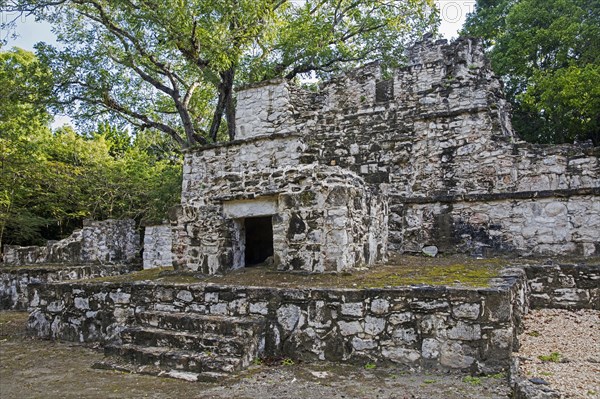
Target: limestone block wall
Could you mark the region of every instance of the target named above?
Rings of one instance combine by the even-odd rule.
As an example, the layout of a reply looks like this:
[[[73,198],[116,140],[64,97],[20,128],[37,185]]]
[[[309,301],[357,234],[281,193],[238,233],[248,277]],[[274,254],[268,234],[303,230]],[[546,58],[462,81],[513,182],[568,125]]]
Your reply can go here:
[[[600,253],[599,235],[600,231],[600,203],[598,196],[590,195],[557,197],[550,195],[546,197],[526,197],[495,200],[476,199],[468,201],[422,203],[418,202],[398,205],[394,211],[403,216],[398,221],[403,232],[400,238],[391,237],[391,241],[402,244],[398,247],[404,251],[416,252],[427,243],[438,245],[444,251],[457,250],[483,256],[495,253],[507,253],[527,255],[544,254],[553,255],[570,253],[587,256]]]
[[[47,287],[35,286],[31,296],[31,304],[35,309],[29,318],[29,330],[40,337],[87,342],[108,342],[120,339],[119,332],[134,320],[135,312],[150,310],[173,312],[188,312],[217,315],[265,317],[267,323],[265,349],[266,355],[291,357],[295,359],[341,361],[362,364],[371,361],[414,367],[470,370],[484,372],[497,372],[508,367],[511,352],[518,344],[516,340],[522,312],[526,309],[525,288],[522,274],[497,280],[495,288],[463,289],[439,287],[414,287],[364,290],[346,289],[288,289],[203,285],[155,285],[147,282],[134,284],[52,284]]]
[[[600,310],[600,265],[573,265],[551,264],[553,265],[530,266],[525,268],[529,292],[529,300],[531,308],[536,309],[544,308],[583,309],[593,309]]]
[[[140,240],[133,220],[117,220],[95,221],[86,220],[81,230],[77,230],[70,236],[63,240],[49,242],[46,246],[40,247],[34,246],[30,247],[6,246],[4,253],[4,265],[19,265],[49,263],[71,264],[100,263],[126,263],[133,262],[139,258]]]
[[[290,99],[290,89],[284,80],[277,80],[249,88],[240,92],[238,96],[239,105],[236,109],[236,139],[244,140],[262,135],[268,135],[278,133],[286,133],[297,130],[295,124],[292,118],[293,109]]]
[[[233,259],[233,237],[234,227],[233,220],[225,219],[222,215],[222,206],[213,205],[196,207],[184,206],[177,209],[177,213],[173,214],[173,226],[174,236],[173,247],[174,267],[180,269],[186,269],[208,274],[224,273],[234,269]]]
[[[240,180],[232,181],[228,166],[235,162],[242,145],[229,144],[226,149],[227,155],[221,158],[223,174],[212,174],[212,183],[203,185],[190,179],[186,183],[197,188],[184,197],[183,205],[177,214],[172,217],[175,233],[174,251],[177,267],[195,270],[210,274],[221,273],[241,267],[243,217],[256,216],[251,213],[235,216],[227,215],[223,208],[232,203],[246,202],[249,206],[269,199],[274,203],[272,212],[265,215],[272,216],[274,261],[280,270],[294,270],[314,272],[332,271],[339,272],[358,266],[369,265],[384,259],[387,251],[387,199],[378,191],[366,186],[361,178],[350,172],[330,166],[308,166],[288,167],[277,170],[254,170],[255,166],[245,169]],[[197,152],[191,159],[189,176],[198,176],[193,170],[212,167],[203,153],[200,157]],[[257,155],[266,157],[268,152],[278,151],[279,144],[289,145],[290,141],[284,139],[271,142]]]
[[[285,193],[280,196],[279,208],[273,230],[276,261],[279,270],[300,270],[312,272],[339,272],[348,271],[358,266],[368,266],[385,259],[387,251],[387,223],[385,219],[387,203],[382,196],[366,191],[360,183],[341,180],[337,182],[306,189],[300,192]]]
[[[386,250],[401,252],[419,252],[423,246],[436,245],[444,252],[464,252],[482,256],[508,252],[521,255],[574,253],[588,256],[600,254],[600,149],[582,145],[549,146],[531,145],[518,140],[511,127],[509,106],[503,96],[501,82],[493,74],[477,40],[460,39],[453,43],[425,41],[408,50],[408,65],[384,75],[377,62],[332,80],[313,93],[281,80],[247,88],[238,95],[238,141],[189,150],[185,157],[181,219],[173,218],[175,266],[213,273],[240,268],[241,234],[239,223],[222,215],[224,202],[276,198],[278,206],[273,222],[275,259],[282,270],[339,271],[384,259]],[[343,205],[327,204],[324,199],[337,190],[345,191]],[[309,226],[310,232],[290,233],[294,226]],[[295,196],[315,197],[305,207]],[[354,196],[358,205],[350,204]]]
[[[250,198],[272,194],[284,189],[288,186],[299,185],[300,181],[294,181],[304,171],[299,171],[301,154],[305,145],[302,138],[292,135],[276,135],[259,137],[246,141],[238,141],[204,148],[189,152],[185,154],[183,174],[182,206],[201,206],[224,200]],[[308,172],[312,169],[304,167]]]
[[[61,266],[63,267],[52,266],[6,267],[0,268],[0,310],[28,310],[29,304],[29,288],[30,284],[49,283],[119,275],[129,273],[137,269],[135,265],[97,265],[75,266]]]
[[[143,248],[143,268],[148,269],[160,267],[170,267],[173,263],[173,256],[172,252],[173,242],[173,233],[170,225],[159,225],[155,226],[148,226],[145,228]]]

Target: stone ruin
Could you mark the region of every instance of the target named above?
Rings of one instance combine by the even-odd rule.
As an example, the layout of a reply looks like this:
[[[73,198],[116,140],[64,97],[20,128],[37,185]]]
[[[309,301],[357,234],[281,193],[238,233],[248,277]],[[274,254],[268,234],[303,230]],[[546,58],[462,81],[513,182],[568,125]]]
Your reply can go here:
[[[9,245],[4,246],[4,255],[0,259],[0,309],[27,310],[29,306],[29,288],[32,284],[47,283],[112,276],[130,273],[139,269],[140,238],[134,220],[116,220],[111,219],[103,221],[85,220],[81,229],[76,230],[67,238],[57,241],[50,241],[44,246],[30,246],[24,247]]]
[[[385,261],[389,253],[418,252],[433,246],[445,253],[461,252],[481,256],[508,253],[519,255],[548,254],[600,255],[600,150],[587,145],[542,146],[523,143],[514,134],[499,79],[493,75],[477,41],[464,38],[449,44],[445,41],[422,41],[408,51],[408,65],[385,75],[376,63],[328,82],[316,93],[280,80],[246,88],[238,93],[237,140],[186,151],[181,206],[170,212],[171,225],[146,227],[143,258],[145,267],[170,266],[206,274],[218,274],[264,262],[273,262],[280,271],[343,272]],[[107,358],[95,367],[197,380],[219,381],[264,356],[316,361],[391,364],[418,369],[453,370],[482,374],[509,371],[515,397],[525,398],[531,384],[514,372],[512,353],[518,346],[523,314],[534,308],[600,309],[600,265],[524,265],[506,269],[482,287],[410,285],[378,288],[245,286],[220,283],[145,281],[123,282],[72,282],[59,275],[42,278],[30,270],[0,274],[0,307],[29,308],[28,332],[39,337],[102,344]],[[98,273],[88,269],[73,272],[74,277]]]
[[[272,259],[279,270],[314,272],[341,272],[383,261],[389,252],[420,252],[424,246],[436,246],[443,253],[466,253],[483,256],[507,253],[520,255],[555,254],[599,255],[600,251],[600,149],[587,144],[553,146],[528,144],[517,138],[510,124],[510,108],[503,96],[501,80],[492,73],[479,41],[464,37],[449,44],[444,40],[419,42],[408,51],[408,65],[385,74],[377,62],[328,82],[315,93],[280,79],[241,89],[237,101],[237,140],[186,151],[181,206],[171,214],[171,238],[162,233],[162,263],[172,262],[175,267],[214,275]],[[146,253],[148,265],[160,265],[153,253]],[[152,231],[146,237],[147,246],[157,246]]]
[[[59,264],[70,265],[100,264],[133,263],[139,258],[140,244],[139,235],[136,230],[135,221],[131,219],[125,220],[118,220],[110,219],[103,221],[84,220],[83,229],[77,229],[67,238],[57,241],[50,241],[44,246],[32,246],[24,247],[9,245],[4,246],[4,257],[3,261],[5,265],[17,266],[43,264]]]

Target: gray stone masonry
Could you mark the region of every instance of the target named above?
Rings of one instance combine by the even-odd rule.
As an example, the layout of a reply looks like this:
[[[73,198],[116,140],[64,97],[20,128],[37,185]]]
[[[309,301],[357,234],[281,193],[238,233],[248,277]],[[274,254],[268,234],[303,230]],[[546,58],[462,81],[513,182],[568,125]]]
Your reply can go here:
[[[172,228],[168,225],[158,225],[156,226],[147,226],[145,229],[143,251],[143,269],[149,269],[159,267],[168,267],[172,266],[173,262],[172,248],[173,244],[172,235]]]
[[[567,265],[551,264],[540,266],[530,266],[525,268],[529,293],[530,307],[534,309],[549,308],[555,308],[575,310],[580,309],[593,309],[600,310],[600,265]]]
[[[420,252],[424,246],[436,245],[442,253],[462,252],[482,256],[506,252],[523,255],[572,253],[587,256],[600,255],[600,149],[587,144],[552,146],[526,144],[515,136],[510,123],[509,106],[503,96],[501,81],[493,74],[477,40],[463,37],[450,44],[443,40],[419,42],[408,51],[408,64],[386,76],[376,62],[332,80],[313,93],[281,79],[240,90],[237,100],[237,141],[191,149],[185,155],[181,208],[172,214],[174,266],[210,273],[221,273],[244,266],[243,225],[249,214],[226,215],[231,203],[272,201],[274,260],[280,269],[314,272],[341,271],[373,264],[385,258],[388,250],[399,252]]]
[[[265,318],[264,351],[265,355],[290,357],[296,359],[353,362],[361,364],[370,361],[399,364],[409,367],[497,372],[509,366],[510,353],[515,347],[522,312],[526,310],[524,276],[521,270],[513,270],[505,277],[497,279],[491,288],[472,289],[437,287],[402,287],[390,289],[286,289],[214,285],[210,284],[184,285],[158,285],[147,282],[128,284],[85,284],[81,283],[33,285],[30,294],[31,306],[36,309],[30,315],[29,330],[37,336],[83,342],[97,341],[118,346],[122,341],[122,333],[139,322],[140,316],[160,312],[165,315],[196,317],[204,316],[244,318],[248,317]]]
[[[64,281],[86,279],[100,277],[112,276],[129,273],[138,269],[138,266],[131,264],[124,265],[96,265],[74,266],[42,265],[10,267],[4,267],[0,268],[0,310],[27,310],[29,305],[29,284],[50,283]]]
[[[4,265],[24,265],[53,263],[58,264],[81,264],[98,263],[105,264],[130,263],[139,259],[140,239],[133,220],[116,220],[96,221],[86,220],[82,229],[74,231],[71,236],[59,241],[51,241],[45,246],[40,247],[34,246],[28,247],[4,246]]]

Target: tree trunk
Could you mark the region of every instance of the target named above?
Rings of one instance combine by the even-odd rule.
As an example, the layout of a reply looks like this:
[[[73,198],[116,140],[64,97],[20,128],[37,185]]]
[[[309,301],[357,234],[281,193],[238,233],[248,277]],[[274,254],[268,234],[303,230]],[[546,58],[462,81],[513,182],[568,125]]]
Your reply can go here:
[[[213,119],[210,127],[209,134],[213,142],[217,142],[217,136],[224,114],[228,124],[228,131],[229,139],[232,140],[235,136],[235,104],[233,100],[233,86],[235,75],[235,67],[233,66],[226,71],[220,73],[221,78],[221,82],[219,86],[219,98],[213,115]]]
[[[235,71],[232,67],[229,72],[227,83],[228,83],[226,95],[225,114],[226,119],[227,123],[229,140],[231,141],[235,139],[236,125],[235,114],[236,116],[236,106],[233,94],[233,87],[235,75]]]

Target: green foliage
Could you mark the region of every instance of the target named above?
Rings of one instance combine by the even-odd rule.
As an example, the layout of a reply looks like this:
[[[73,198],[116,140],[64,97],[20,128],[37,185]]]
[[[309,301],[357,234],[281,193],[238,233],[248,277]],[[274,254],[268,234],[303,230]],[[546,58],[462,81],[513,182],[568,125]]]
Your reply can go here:
[[[286,366],[293,366],[295,363],[293,359],[289,358],[286,358],[281,361],[281,365]]]
[[[48,97],[49,87],[46,83],[48,76],[48,69],[35,58],[33,53],[15,48],[10,50],[0,52],[0,245],[4,242],[4,238],[10,230],[18,240],[35,240],[37,230],[48,221],[34,211],[33,199],[43,194],[42,185],[44,171],[37,168],[44,159],[44,155],[39,146],[50,134],[47,124],[52,118],[40,104]]]
[[[506,82],[507,95],[514,108],[513,124],[518,133],[526,140],[544,143],[560,143],[591,139],[595,145],[600,145],[600,47],[597,42],[600,35],[600,2],[587,0],[478,0],[476,7],[476,12],[468,16],[463,33],[483,37],[489,47],[493,68]]]
[[[115,116],[142,129],[152,128],[168,134],[182,147],[233,138],[235,130],[235,86],[277,77],[291,78],[314,71],[321,77],[376,59],[392,64],[399,62],[405,43],[435,28],[436,17],[433,0],[382,1],[378,0],[308,0],[300,2],[289,0],[201,0],[132,2],[127,0],[98,0],[78,1],[22,0],[14,2],[16,10],[28,10],[52,23],[64,48],[59,49],[42,43],[37,46],[38,55],[53,71],[56,99],[53,106],[60,111],[66,111],[84,123],[95,123],[100,119],[108,120]]]
[[[49,94],[43,82],[50,80],[47,71],[31,52],[16,49],[0,53],[0,89],[10,88],[0,103],[0,240],[0,244],[40,244],[46,239],[62,238],[80,225],[83,219],[134,218],[139,222],[161,222],[169,207],[178,203],[181,184],[181,155],[173,150],[176,146],[171,139],[154,131],[138,134],[132,143],[128,132],[105,123],[101,124],[96,132],[83,137],[70,127],[63,127],[51,132],[48,126],[51,119],[43,106]]]
[[[105,121],[98,124],[98,127],[95,133],[96,138],[102,138],[107,144],[109,148],[109,152],[111,156],[116,157],[124,155],[127,150],[130,149],[131,143],[131,138],[127,130],[118,128]]]
[[[253,360],[253,365],[258,366],[262,366],[264,362],[263,361],[261,358],[258,357]]]
[[[482,382],[481,378],[477,377],[469,376],[467,376],[463,378],[463,382],[473,386],[481,385],[482,383]]]
[[[372,370],[377,368],[377,365],[374,363],[369,362],[364,365],[364,369],[368,370]]]
[[[538,359],[545,362],[552,362],[557,363],[561,362],[562,356],[560,353],[556,352],[553,352],[549,355],[542,355],[538,356]]]
[[[487,376],[488,378],[497,379],[503,379],[507,378],[507,374],[504,372],[498,372],[500,373],[492,374]]]

